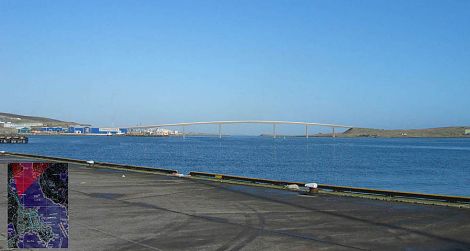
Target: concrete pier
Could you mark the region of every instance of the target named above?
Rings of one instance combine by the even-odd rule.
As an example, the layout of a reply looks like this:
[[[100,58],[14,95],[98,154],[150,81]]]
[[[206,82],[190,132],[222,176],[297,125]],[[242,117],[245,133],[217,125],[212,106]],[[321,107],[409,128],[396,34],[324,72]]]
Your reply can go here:
[[[0,144],[23,144],[28,143],[28,137],[24,136],[8,135],[0,135]]]
[[[470,246],[470,209],[423,205],[320,194],[305,196],[289,191],[224,183],[141,171],[119,170],[101,167],[88,167],[77,164],[69,164],[69,196],[70,250],[406,250],[468,250]],[[25,159],[0,154],[0,189],[2,196],[0,203],[0,249],[6,249],[7,172],[6,163]]]

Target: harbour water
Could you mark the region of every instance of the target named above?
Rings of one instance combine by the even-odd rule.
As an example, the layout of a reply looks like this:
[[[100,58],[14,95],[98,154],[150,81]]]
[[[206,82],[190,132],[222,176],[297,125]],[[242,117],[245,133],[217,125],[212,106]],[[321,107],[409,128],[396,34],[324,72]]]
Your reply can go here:
[[[415,192],[470,196],[470,139],[448,138],[402,138],[398,139],[368,138],[279,138],[239,136],[225,137],[221,139],[214,137],[171,137],[167,138],[145,137],[68,136],[30,136],[28,144],[11,144],[1,145],[1,150],[15,152],[37,154],[118,163],[175,169],[182,173],[193,171],[201,171],[272,179],[320,183]]]

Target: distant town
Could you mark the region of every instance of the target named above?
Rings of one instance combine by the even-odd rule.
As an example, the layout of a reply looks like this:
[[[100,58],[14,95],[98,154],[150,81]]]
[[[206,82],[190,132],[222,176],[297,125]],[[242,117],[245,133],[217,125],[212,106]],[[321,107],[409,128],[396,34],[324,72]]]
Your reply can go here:
[[[0,127],[4,133],[15,134],[49,135],[85,135],[108,136],[118,135],[135,136],[176,136],[180,134],[177,130],[172,130],[161,128],[135,129],[108,127],[100,127],[82,126],[80,125],[64,127],[60,126],[45,126],[40,123],[18,123],[4,122],[0,121]]]
[[[83,125],[73,122],[68,122],[46,118],[27,116],[5,113],[0,113],[0,134],[15,134],[38,135],[86,135],[109,136],[155,136],[159,137],[172,136],[177,136],[182,134],[176,130],[171,130],[163,128],[134,129],[115,127],[94,127],[90,125]]]
[[[4,122],[0,121],[0,128],[3,128],[4,133],[17,134],[50,135],[85,135],[108,136],[116,135],[139,136],[176,136],[180,134],[178,131],[161,128],[137,129],[120,128],[106,127],[77,126],[62,127],[60,126],[45,126],[40,123],[18,123]]]

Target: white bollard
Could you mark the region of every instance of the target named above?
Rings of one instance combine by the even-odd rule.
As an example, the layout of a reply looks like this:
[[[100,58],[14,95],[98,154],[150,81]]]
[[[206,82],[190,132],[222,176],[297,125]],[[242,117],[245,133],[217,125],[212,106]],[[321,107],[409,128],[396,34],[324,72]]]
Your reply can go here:
[[[318,192],[318,184],[316,183],[307,183],[306,182],[305,187],[309,188],[309,192],[314,193]]]

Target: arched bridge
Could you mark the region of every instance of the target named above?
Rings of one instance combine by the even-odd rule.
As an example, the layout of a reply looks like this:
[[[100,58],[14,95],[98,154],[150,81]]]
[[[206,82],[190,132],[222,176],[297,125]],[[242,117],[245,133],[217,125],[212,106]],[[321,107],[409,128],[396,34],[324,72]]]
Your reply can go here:
[[[175,123],[169,124],[161,124],[153,125],[139,126],[129,127],[130,130],[137,129],[148,129],[152,128],[175,127],[183,127],[183,138],[185,134],[184,130],[185,126],[198,125],[209,125],[211,124],[218,125],[218,129],[219,138],[223,137],[222,136],[222,125],[227,124],[272,124],[273,128],[273,137],[276,138],[276,125],[282,124],[293,125],[301,125],[305,126],[305,137],[308,138],[308,129],[310,126],[327,127],[332,128],[332,136],[334,137],[336,136],[335,132],[335,128],[354,128],[352,126],[333,124],[320,123],[306,122],[284,121],[255,120],[233,120],[231,121],[216,121],[194,122]]]

